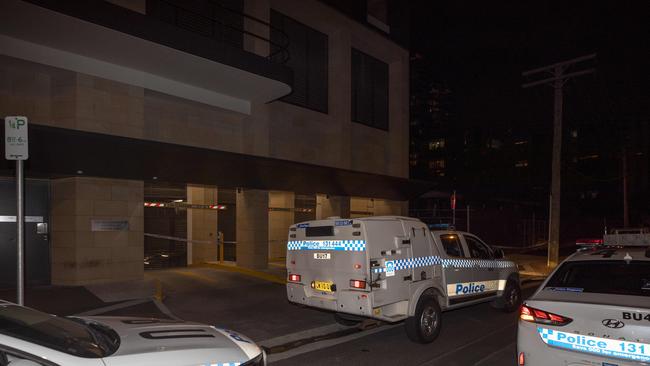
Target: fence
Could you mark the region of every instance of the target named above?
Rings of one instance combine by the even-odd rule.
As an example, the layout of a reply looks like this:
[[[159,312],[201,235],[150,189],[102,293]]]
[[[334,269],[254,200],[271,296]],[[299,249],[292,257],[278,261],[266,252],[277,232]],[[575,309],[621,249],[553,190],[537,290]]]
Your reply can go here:
[[[448,208],[414,209],[410,210],[410,216],[418,218],[428,224],[453,224],[455,229],[474,233],[492,245],[511,247],[529,247],[548,240],[548,223],[546,218],[539,218],[534,211],[496,208],[473,208],[471,206],[454,210]]]

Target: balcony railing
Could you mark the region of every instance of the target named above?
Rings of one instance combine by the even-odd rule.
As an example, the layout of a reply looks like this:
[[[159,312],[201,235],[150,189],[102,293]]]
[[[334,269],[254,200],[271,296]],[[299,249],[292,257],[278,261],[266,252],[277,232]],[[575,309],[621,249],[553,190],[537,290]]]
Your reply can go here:
[[[235,9],[225,6],[218,1],[208,0],[201,2],[202,7],[190,7],[186,1],[162,0],[149,0],[147,13],[163,21],[197,34],[244,49],[244,41],[247,37],[267,45],[268,51],[264,56],[271,61],[284,64],[288,61],[290,55],[288,51],[289,39],[284,32],[265,21]]]

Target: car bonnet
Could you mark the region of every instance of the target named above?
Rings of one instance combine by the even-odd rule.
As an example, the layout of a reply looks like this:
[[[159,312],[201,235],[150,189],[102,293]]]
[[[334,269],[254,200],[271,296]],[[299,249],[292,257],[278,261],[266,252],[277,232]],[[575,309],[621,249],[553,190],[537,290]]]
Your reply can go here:
[[[109,358],[132,355],[168,352],[191,351],[184,355],[184,363],[191,364],[195,362],[203,365],[208,357],[211,363],[219,362],[232,363],[244,362],[259,355],[263,351],[249,339],[235,332],[202,324],[168,319],[135,318],[129,317],[84,317],[84,319],[99,322],[112,328],[120,337],[121,343],[116,352],[108,357]]]

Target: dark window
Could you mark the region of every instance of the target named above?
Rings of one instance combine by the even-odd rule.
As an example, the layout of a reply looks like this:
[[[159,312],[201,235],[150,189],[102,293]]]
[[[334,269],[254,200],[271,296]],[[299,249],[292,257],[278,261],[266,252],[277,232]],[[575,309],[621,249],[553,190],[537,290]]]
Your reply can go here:
[[[366,125],[388,131],[389,127],[388,120],[388,64],[385,63],[356,49],[352,49],[352,120]]]
[[[545,289],[556,288],[566,291],[571,291],[606,294],[615,294],[637,296],[650,296],[650,261],[632,261],[628,263],[621,260],[612,260],[610,261],[585,261],[565,262],[556,272],[546,285]]]
[[[491,251],[488,247],[477,239],[469,236],[465,236],[465,240],[467,244],[470,255],[471,258],[482,259],[495,259]]]
[[[284,32],[289,40],[288,47],[289,58],[286,63],[293,71],[293,78],[292,93],[281,100],[283,101],[325,113],[328,111],[328,36],[271,9],[271,24],[273,28],[271,34],[271,41],[274,46],[281,45],[285,40],[280,32]]]
[[[333,226],[318,226],[316,227],[307,227],[306,230],[306,237],[313,237],[330,236],[334,236],[334,230]]]
[[[445,251],[449,256],[458,257],[463,257],[463,253],[458,235],[452,234],[447,234],[445,235],[440,235],[440,239],[443,245]]]

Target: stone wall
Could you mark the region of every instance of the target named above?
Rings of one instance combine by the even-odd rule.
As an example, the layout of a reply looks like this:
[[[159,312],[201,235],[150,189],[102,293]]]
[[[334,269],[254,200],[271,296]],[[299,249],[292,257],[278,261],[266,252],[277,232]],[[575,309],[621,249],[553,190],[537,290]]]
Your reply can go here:
[[[56,285],[78,285],[111,281],[142,279],[143,275],[144,238],[143,233],[143,182],[133,181],[77,177],[52,180],[52,239],[52,283]],[[123,231],[92,231],[92,220],[115,220],[128,222],[128,229]]]

